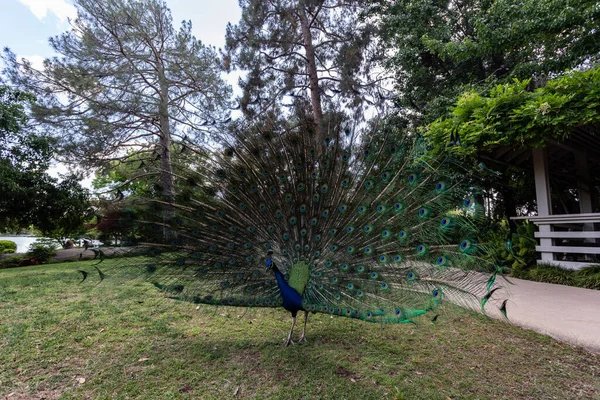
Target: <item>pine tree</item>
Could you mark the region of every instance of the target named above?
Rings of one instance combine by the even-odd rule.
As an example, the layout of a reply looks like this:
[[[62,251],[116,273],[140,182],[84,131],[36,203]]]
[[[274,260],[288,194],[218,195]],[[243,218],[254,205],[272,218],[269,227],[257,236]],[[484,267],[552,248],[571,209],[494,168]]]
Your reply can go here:
[[[243,16],[237,25],[227,27],[226,44],[228,60],[236,67],[249,72],[240,83],[244,92],[240,103],[243,112],[248,116],[260,115],[266,111],[285,106],[301,107],[306,104],[314,121],[317,140],[322,141],[327,130],[326,116],[330,110],[346,109],[360,114],[366,104],[380,103],[383,98],[385,78],[376,76],[381,55],[374,43],[375,27],[359,17],[367,1],[363,0],[275,0],[271,1],[253,0],[239,0]]]
[[[190,136],[206,133],[218,122],[227,119],[231,90],[220,77],[220,67],[216,50],[203,44],[193,36],[191,22],[185,20],[179,30],[174,29],[170,12],[163,0],[111,0],[100,2],[93,0],[75,0],[78,16],[71,24],[71,30],[50,39],[50,45],[59,56],[45,61],[43,70],[36,70],[25,60],[19,60],[6,48],[4,58],[9,67],[5,72],[18,87],[24,88],[37,94],[39,103],[32,111],[35,118],[44,128],[60,138],[61,148],[66,160],[90,167],[99,167],[116,160],[123,160],[134,152],[147,153],[151,148],[152,157],[161,163],[160,183],[166,201],[173,198],[173,184],[171,160],[172,142]]]

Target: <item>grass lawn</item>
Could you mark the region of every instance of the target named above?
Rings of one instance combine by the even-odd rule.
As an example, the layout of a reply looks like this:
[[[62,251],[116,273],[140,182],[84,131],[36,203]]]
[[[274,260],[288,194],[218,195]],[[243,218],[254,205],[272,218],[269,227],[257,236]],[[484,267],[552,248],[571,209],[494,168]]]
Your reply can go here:
[[[374,324],[317,314],[309,320],[308,343],[285,348],[280,344],[289,329],[290,315],[283,310],[201,307],[165,299],[148,283],[138,282],[121,285],[95,285],[96,277],[80,286],[77,270],[84,264],[89,270],[90,262],[0,270],[0,399],[103,399],[124,398],[188,399],[265,398],[298,399],[308,398],[357,399],[600,399],[600,357],[540,335],[469,312],[455,310],[441,314],[436,324],[421,319],[417,326],[406,324],[382,327]]]

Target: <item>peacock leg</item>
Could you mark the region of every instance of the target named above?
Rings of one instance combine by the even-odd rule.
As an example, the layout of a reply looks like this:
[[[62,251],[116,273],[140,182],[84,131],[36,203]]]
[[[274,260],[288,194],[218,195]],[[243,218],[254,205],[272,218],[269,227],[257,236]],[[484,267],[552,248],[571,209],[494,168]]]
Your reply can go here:
[[[307,323],[308,315],[308,311],[305,311],[304,325],[302,334],[300,338],[299,343],[308,341],[307,340],[305,334]]]
[[[285,345],[286,347],[290,345],[291,344],[295,344],[292,340],[292,336],[294,327],[296,322],[296,317],[294,314],[292,317],[292,325],[288,336],[286,340],[285,341]]]

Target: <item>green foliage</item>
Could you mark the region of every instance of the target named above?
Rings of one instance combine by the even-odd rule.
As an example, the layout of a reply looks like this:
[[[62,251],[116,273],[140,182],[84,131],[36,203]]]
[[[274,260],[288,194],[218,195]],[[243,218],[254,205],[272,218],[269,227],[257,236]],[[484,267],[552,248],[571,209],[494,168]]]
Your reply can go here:
[[[23,260],[24,260],[26,256],[19,254],[9,256],[0,258],[0,269],[18,267]]]
[[[52,240],[44,239],[39,239],[30,245],[28,255],[36,259],[41,263],[47,263],[50,259],[56,255],[56,242]]]
[[[539,264],[526,269],[515,271],[514,276],[519,278],[542,282],[574,286],[584,288],[600,290],[600,265],[593,265],[577,270],[568,270],[552,264]]]
[[[451,133],[457,133],[463,146],[452,146],[453,151],[462,154],[473,154],[480,149],[497,145],[510,145],[518,144],[529,147],[541,147],[551,140],[563,141],[577,127],[583,125],[591,125],[600,123],[600,66],[586,71],[572,71],[548,81],[546,86],[533,90],[528,90],[530,80],[520,81],[494,86],[486,95],[472,90],[462,94],[453,109],[450,117],[436,120],[425,129],[425,135],[434,145],[437,152],[449,150]]]
[[[14,253],[16,251],[17,247],[16,243],[12,241],[8,240],[0,240],[0,254]]]
[[[549,76],[598,60],[600,10],[596,0],[536,0],[461,0],[455,1],[419,0],[415,1],[401,0],[395,1],[382,0],[373,2],[369,10],[380,18],[383,40],[391,55],[387,65],[395,74],[401,105],[419,113],[428,122],[446,114],[447,107],[454,102],[458,94],[468,89],[488,86],[497,82],[505,82],[516,78],[522,80],[537,76]]]
[[[516,232],[511,235],[508,221],[504,219],[492,229],[488,230],[482,241],[488,243],[489,255],[490,259],[502,262],[504,267],[508,269],[514,275],[530,266],[535,265],[536,259],[536,241],[534,237],[535,225],[527,221],[522,222],[517,224]]]

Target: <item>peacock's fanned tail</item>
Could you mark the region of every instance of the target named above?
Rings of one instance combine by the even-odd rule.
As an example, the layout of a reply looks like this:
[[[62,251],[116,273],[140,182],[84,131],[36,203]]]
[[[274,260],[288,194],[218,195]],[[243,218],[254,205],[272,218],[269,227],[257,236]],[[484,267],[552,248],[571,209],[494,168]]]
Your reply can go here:
[[[494,279],[476,272],[491,263],[485,256],[485,247],[477,243],[479,226],[484,218],[470,174],[448,159],[430,158],[419,143],[412,145],[392,133],[356,136],[348,130],[342,130],[315,147],[312,135],[296,131],[231,133],[212,140],[202,148],[188,146],[188,151],[196,151],[198,164],[176,165],[177,193],[173,202],[152,198],[144,199],[145,211],[136,213],[138,246],[148,249],[147,257],[124,259],[122,270],[145,277],[173,298],[199,303],[252,307],[280,307],[283,301],[273,273],[264,268],[268,250],[291,286],[302,295],[304,310],[379,322],[411,322],[418,316],[436,309],[444,298],[469,308],[482,308],[497,285]]]

